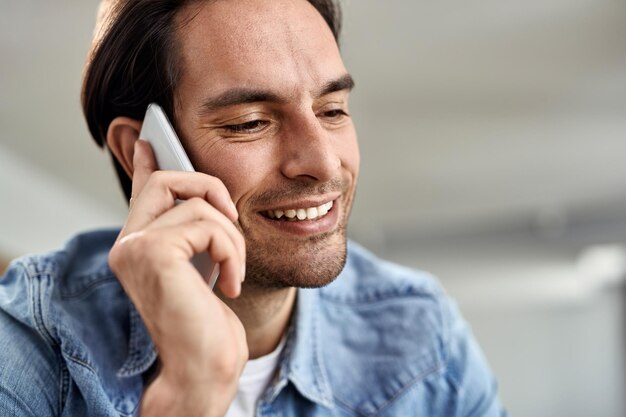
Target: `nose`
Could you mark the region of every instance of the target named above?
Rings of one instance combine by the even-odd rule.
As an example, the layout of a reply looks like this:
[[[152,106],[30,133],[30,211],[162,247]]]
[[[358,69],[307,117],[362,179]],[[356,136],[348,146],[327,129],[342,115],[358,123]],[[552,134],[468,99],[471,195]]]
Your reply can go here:
[[[283,155],[281,169],[284,176],[293,179],[299,179],[322,182],[326,182],[336,177],[338,171],[341,165],[341,159],[338,153],[337,144],[332,141],[339,140],[323,127],[317,117],[313,114],[309,114],[291,122],[289,128],[284,134],[281,145]]]

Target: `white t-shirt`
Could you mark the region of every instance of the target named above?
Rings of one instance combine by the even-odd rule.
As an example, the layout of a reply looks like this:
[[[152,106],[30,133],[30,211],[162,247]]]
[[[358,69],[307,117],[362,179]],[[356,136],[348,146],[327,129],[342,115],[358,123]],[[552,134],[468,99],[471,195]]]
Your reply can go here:
[[[240,377],[237,393],[226,414],[225,417],[252,417],[255,415],[257,403],[272,380],[278,366],[279,358],[285,344],[286,338],[284,336],[275,350],[267,355],[261,357],[247,362]]]

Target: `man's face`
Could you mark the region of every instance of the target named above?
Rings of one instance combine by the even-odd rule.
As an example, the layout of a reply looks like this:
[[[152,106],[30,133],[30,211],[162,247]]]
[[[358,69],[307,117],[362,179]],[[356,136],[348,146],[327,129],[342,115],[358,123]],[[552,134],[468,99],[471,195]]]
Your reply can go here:
[[[226,184],[239,213],[238,226],[246,240],[247,258],[247,283],[264,287],[317,286],[330,282],[341,270],[345,261],[346,227],[355,190],[359,164],[359,153],[354,126],[348,114],[348,97],[352,82],[344,66],[331,31],[319,13],[306,0],[239,0],[235,1],[213,1],[190,7],[179,15],[178,39],[181,49],[182,77],[175,96],[176,118],[180,136],[196,169],[219,178]]]

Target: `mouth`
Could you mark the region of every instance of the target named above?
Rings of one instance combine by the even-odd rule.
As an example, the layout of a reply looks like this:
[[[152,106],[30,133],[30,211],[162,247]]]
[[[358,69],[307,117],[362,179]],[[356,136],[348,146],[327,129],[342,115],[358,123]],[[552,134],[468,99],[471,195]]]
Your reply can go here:
[[[323,218],[332,210],[335,201],[330,201],[318,206],[298,208],[294,208],[270,210],[260,212],[261,215],[269,219],[280,221],[294,222],[312,220]]]
[[[338,227],[339,219],[339,204],[340,200],[338,197],[333,200],[329,200],[320,204],[320,202],[305,202],[295,203],[292,207],[287,206],[275,209],[270,209],[257,212],[262,222],[273,230],[291,235],[296,235],[301,237],[319,235],[332,232]]]

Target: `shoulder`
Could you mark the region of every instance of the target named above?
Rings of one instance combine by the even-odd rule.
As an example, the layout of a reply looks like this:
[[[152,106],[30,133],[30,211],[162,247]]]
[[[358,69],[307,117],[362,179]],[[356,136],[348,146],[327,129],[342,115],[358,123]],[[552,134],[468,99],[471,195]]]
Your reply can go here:
[[[345,337],[354,337],[364,344],[371,345],[372,340],[377,343],[377,349],[392,349],[396,351],[410,353],[413,364],[418,365],[416,372],[423,373],[425,368],[435,369],[443,365],[446,352],[442,347],[447,344],[451,323],[450,310],[453,304],[435,277],[426,272],[412,269],[380,259],[354,242],[350,242],[346,266],[335,282],[320,291],[320,303],[325,316],[328,320],[326,327],[338,331]]]
[[[380,259],[354,242],[350,242],[346,266],[335,282],[320,290],[320,305],[326,319],[325,327],[341,333],[343,338],[352,337],[359,339],[360,343],[368,345],[375,341],[378,349],[393,349],[398,352],[407,350],[413,358],[424,355],[425,359],[416,362],[427,362],[429,368],[436,368],[443,362],[445,353],[441,348],[445,343],[450,329],[449,312],[452,304],[435,277],[428,273],[412,269]]]
[[[335,282],[320,290],[320,301],[326,311],[366,317],[360,324],[379,334],[391,334],[404,327],[406,337],[412,339],[419,334],[422,342],[421,348],[432,350],[428,340],[434,345],[440,345],[439,338],[444,337],[449,324],[446,318],[446,312],[450,305],[450,301],[436,278],[432,275],[426,272],[405,267],[379,258],[354,242],[350,242],[346,264],[344,269]],[[333,322],[335,326],[344,327],[345,321]]]
[[[98,392],[103,387],[114,387],[117,382],[115,372],[122,364],[128,348],[128,327],[130,304],[116,278],[109,268],[107,261],[109,250],[118,233],[114,229],[81,234],[71,239],[62,249],[44,254],[30,255],[14,260],[0,282],[0,363],[11,363],[11,370],[5,373],[0,364],[0,392],[13,398],[25,398],[29,400],[43,393],[42,404],[49,404],[51,409],[58,411],[81,401],[79,397],[73,397],[70,393],[77,385],[93,398],[106,398]],[[37,409],[34,415],[50,415]],[[63,404],[68,399],[73,399],[71,404]]]
[[[81,234],[74,237],[61,249],[42,254],[35,254],[24,256],[13,261],[0,281],[0,309],[22,323],[36,330],[46,326],[51,313],[61,304],[66,304],[66,301],[103,281],[111,281],[115,279],[107,264],[108,251],[116,236],[116,230],[104,230]]]
[[[464,405],[464,391],[473,384],[476,393],[483,388],[491,392],[493,381],[480,352],[454,302],[448,297],[436,278],[429,273],[404,267],[378,258],[351,241],[346,267],[335,282],[320,291],[320,332],[326,340],[324,354],[329,376],[339,403],[360,415],[393,415],[400,410],[411,410],[428,415],[455,415]],[[383,408],[392,414],[382,413]]]

